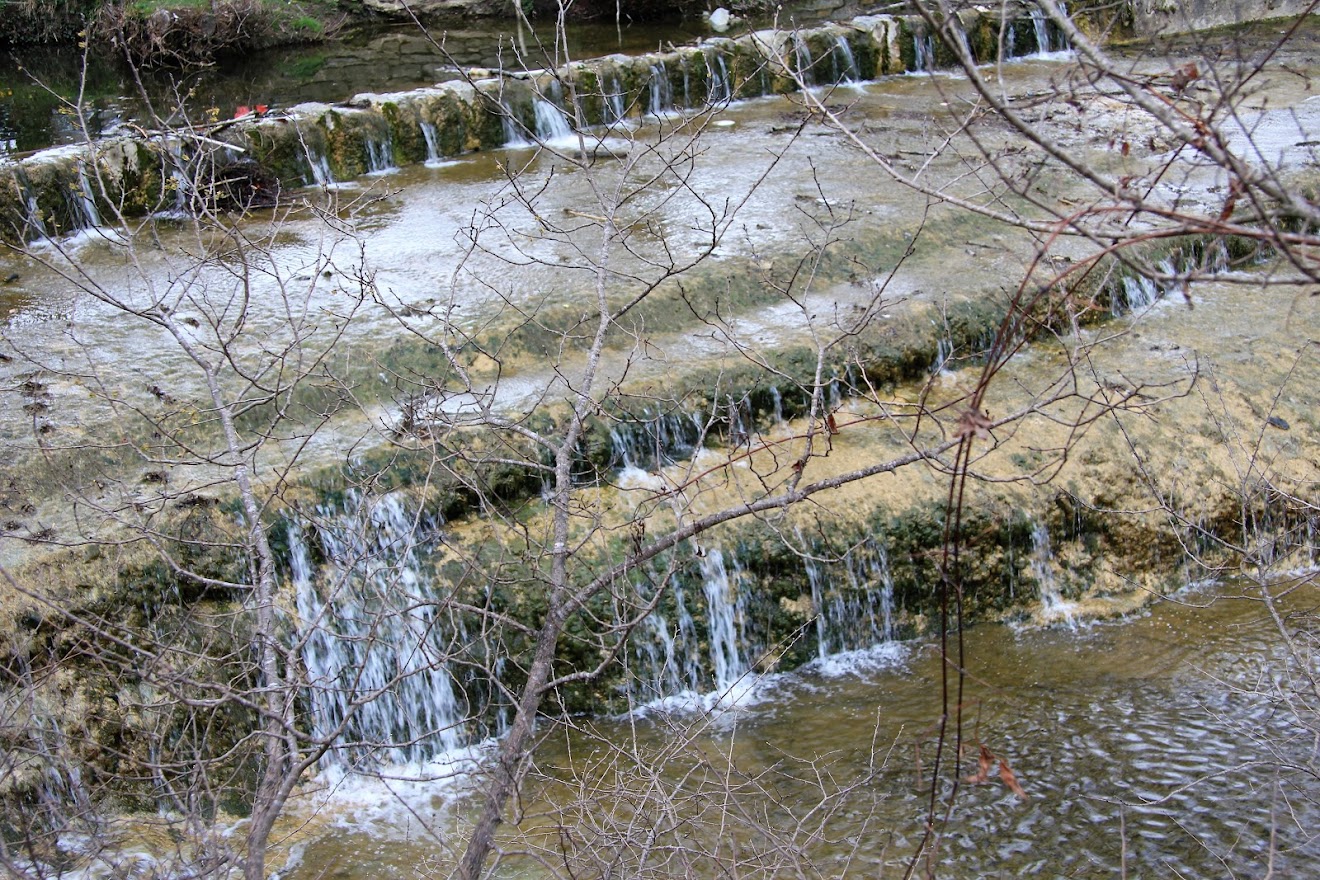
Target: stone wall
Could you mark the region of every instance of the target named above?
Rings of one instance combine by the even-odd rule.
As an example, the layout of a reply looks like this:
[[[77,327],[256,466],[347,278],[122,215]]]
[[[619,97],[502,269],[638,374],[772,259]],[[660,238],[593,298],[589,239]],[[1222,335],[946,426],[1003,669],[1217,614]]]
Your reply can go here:
[[[1146,37],[1164,34],[1183,33],[1217,27],[1244,24],[1265,19],[1291,17],[1303,14],[1313,5],[1306,0],[1129,0],[1133,30],[1137,36]]]

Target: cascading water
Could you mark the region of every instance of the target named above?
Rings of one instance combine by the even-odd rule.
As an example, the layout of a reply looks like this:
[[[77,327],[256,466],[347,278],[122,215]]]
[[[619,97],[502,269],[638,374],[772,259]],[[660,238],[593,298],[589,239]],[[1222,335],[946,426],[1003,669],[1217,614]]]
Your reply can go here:
[[[387,137],[381,141],[370,137],[366,142],[367,160],[367,174],[372,175],[381,175],[391,173],[398,170],[394,160],[392,141]]]
[[[558,106],[543,98],[536,98],[533,102],[536,136],[539,141],[551,143],[561,143],[575,140],[574,132],[565,114]]]
[[[776,429],[780,429],[786,427],[786,421],[784,416],[782,395],[777,386],[772,384],[769,390],[772,401],[772,413]]]
[[[704,53],[708,72],[708,89],[707,102],[712,105],[726,103],[732,99],[732,90],[727,68],[723,55],[716,49],[712,49]]]
[[[725,564],[723,552],[717,548],[709,548],[701,560],[700,569],[703,580],[703,590],[707,603],[707,618],[710,657],[715,679],[715,690],[722,700],[735,691],[748,675],[750,666],[743,654],[744,638],[745,606],[741,592],[737,589],[736,578],[731,578]]]
[[[72,202],[77,218],[76,227],[81,230],[93,229],[101,225],[101,220],[94,199],[94,192],[85,163],[79,162],[78,167],[78,187],[72,194]]]
[[[182,141],[172,140],[167,143],[168,165],[174,199],[173,213],[177,216],[188,215],[195,191],[193,176],[189,171],[189,163],[185,155]]]
[[[795,31],[793,34],[795,69],[803,84],[810,86],[815,84],[815,65],[809,45],[801,33]]]
[[[1066,38],[1054,28],[1045,13],[1040,7],[1032,5],[1029,10],[1036,42],[1036,54],[1041,55],[1067,51],[1069,47]],[[1066,14],[1066,7],[1060,3],[1061,10]]]
[[[20,168],[15,178],[20,188],[26,212],[24,222],[26,237],[38,240],[44,240],[49,239],[49,231],[44,220],[36,195],[27,176]]]
[[[438,137],[438,131],[435,125],[426,121],[420,121],[420,127],[427,150],[427,156],[425,162],[428,166],[433,166],[443,161],[440,151]]]
[[[1032,531],[1032,548],[1028,567],[1038,586],[1040,606],[1040,620],[1044,623],[1062,622],[1070,629],[1076,629],[1074,606],[1063,598],[1052,568],[1053,555],[1047,528],[1044,523],[1036,523]]]
[[[41,239],[49,239],[49,231],[42,217],[41,211],[35,196],[29,193],[25,196],[26,216],[25,221],[27,229],[34,234],[34,238]]]
[[[504,147],[514,149],[530,148],[536,145],[528,137],[529,128],[521,121],[511,106],[503,102],[501,115],[504,134]]]
[[[1122,296],[1111,296],[1111,313],[1115,316],[1134,311],[1142,311],[1152,306],[1169,292],[1168,284],[1144,275],[1130,276],[1122,277]],[[1175,277],[1178,273],[1177,267],[1171,259],[1164,259],[1156,267],[1160,274],[1169,277]]]
[[[604,94],[607,117],[601,121],[608,126],[624,122],[626,118],[625,93],[622,83],[616,72],[610,72],[606,89]]]
[[[623,422],[610,430],[612,448],[616,461],[622,469],[633,468],[649,471],[658,470],[679,460],[689,458],[696,450],[702,434],[703,421],[700,414],[673,413],[653,415],[647,411],[643,420]]]
[[[344,769],[383,762],[406,764],[421,762],[465,744],[465,711],[447,664],[462,644],[461,630],[442,617],[443,602],[429,593],[418,555],[419,526],[396,494],[372,499],[349,495],[343,511],[322,510],[313,525],[327,563],[315,571],[303,532],[308,523],[290,522],[288,532],[292,575],[313,735],[340,743],[323,758],[322,767]]]
[[[896,637],[894,618],[894,587],[885,546],[869,538],[852,549],[842,561],[845,583],[830,577],[829,572],[839,567],[822,568],[815,560],[804,558],[804,565],[811,590],[816,620],[818,658],[823,661],[831,657],[893,645]]]
[[[335,188],[337,184],[330,168],[327,155],[314,151],[309,145],[305,149],[308,166],[308,174],[304,181],[309,185],[314,185],[324,188]]]
[[[934,36],[927,33],[914,35],[913,45],[914,49],[914,64],[915,72],[930,72],[934,70],[935,64],[935,49]]]
[[[814,560],[808,557],[804,557],[803,561],[810,589],[817,636],[817,650],[818,658],[823,660],[830,654],[829,639],[829,629],[825,610],[825,598],[821,574]]]
[[[834,83],[857,84],[861,79],[854,55],[845,36],[841,34],[836,36],[831,54],[834,65]]]
[[[658,60],[649,66],[649,97],[648,114],[657,117],[667,115],[673,108],[673,94],[665,64],[663,60]]]
[[[949,375],[949,367],[954,351],[953,341],[947,337],[937,340],[937,348],[931,371],[933,376]]]

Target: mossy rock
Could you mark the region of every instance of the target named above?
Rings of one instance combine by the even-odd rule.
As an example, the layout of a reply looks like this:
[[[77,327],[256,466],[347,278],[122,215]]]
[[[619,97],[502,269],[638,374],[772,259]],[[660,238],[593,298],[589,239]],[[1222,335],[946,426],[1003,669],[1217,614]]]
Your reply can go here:
[[[394,162],[399,165],[420,163],[428,159],[428,152],[417,109],[410,103],[402,105],[395,102],[387,102],[380,105],[379,109],[388,126],[388,134],[392,147]]]

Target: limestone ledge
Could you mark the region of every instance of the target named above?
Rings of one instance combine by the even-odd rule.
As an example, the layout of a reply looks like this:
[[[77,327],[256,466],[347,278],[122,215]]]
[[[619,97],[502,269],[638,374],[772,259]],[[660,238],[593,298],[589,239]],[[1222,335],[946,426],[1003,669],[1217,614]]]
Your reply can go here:
[[[578,130],[599,130],[647,115],[717,109],[729,101],[795,91],[799,79],[811,85],[855,81],[954,64],[918,18],[870,15],[806,30],[766,30],[638,56],[613,55],[546,71],[507,73],[470,71],[468,80],[390,94],[361,94],[339,105],[304,104],[264,117],[250,116],[205,127],[109,139],[43,151],[25,159],[0,165],[0,238],[10,244],[71,234],[96,226],[159,213],[186,214],[204,206],[235,210],[272,205],[298,187],[345,182],[363,174],[549,136],[547,124]],[[987,61],[999,50],[1000,13],[986,10],[962,13],[974,54]],[[1010,54],[1028,54],[1039,49],[1035,26],[1026,18],[1010,21]]]

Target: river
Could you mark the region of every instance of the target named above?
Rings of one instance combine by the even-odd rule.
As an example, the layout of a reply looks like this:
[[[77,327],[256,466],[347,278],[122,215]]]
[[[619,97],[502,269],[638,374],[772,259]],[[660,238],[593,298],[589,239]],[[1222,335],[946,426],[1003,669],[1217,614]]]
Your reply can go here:
[[[963,785],[935,857],[941,877],[1204,877],[1254,875],[1301,876],[1320,856],[1314,782],[1317,757],[1313,736],[1282,700],[1289,677],[1273,624],[1251,588],[1199,585],[1126,619],[1046,629],[988,625],[968,631],[964,777],[974,773],[980,742],[1008,763],[1028,798],[1016,796],[992,772],[988,784]],[[733,708],[686,712],[642,711],[628,718],[567,723],[548,730],[506,847],[511,853],[498,876],[549,877],[536,858],[578,874],[674,876],[900,876],[921,834],[929,796],[924,792],[940,710],[936,645],[921,641],[829,658],[803,670],[750,682]],[[397,797],[367,785],[336,799],[314,823],[330,826],[297,847],[301,859],[288,878],[407,878],[423,866],[440,875],[461,830],[462,804],[444,796],[445,784],[417,787],[396,783]],[[1312,583],[1289,600],[1292,611],[1314,611],[1319,595]]]
[[[1121,621],[1041,629],[988,623],[967,633],[966,757],[957,774],[973,775],[981,743],[991,755],[987,782],[963,786],[933,858],[944,876],[1213,876],[1231,873],[1299,873],[1315,862],[1314,740],[1274,687],[1289,680],[1268,617],[1229,588],[1198,586]],[[505,834],[500,876],[797,876],[898,875],[918,844],[928,800],[921,788],[939,718],[940,657],[929,642],[884,642],[860,654],[826,657],[799,671],[736,682],[736,699],[706,696],[684,710],[657,706],[622,717],[547,725],[531,778]],[[458,305],[464,332],[500,326],[495,318],[569,290],[555,270],[575,243],[525,235],[534,222],[510,195],[505,170],[531,153],[512,149],[379,175],[328,193],[307,192],[324,214],[261,215],[272,278],[258,280],[249,322],[258,356],[283,326],[289,300],[270,295],[294,286],[311,314],[327,321],[352,281],[370,277],[370,290],[342,348],[382,356],[365,367],[376,372],[393,340]],[[979,295],[1020,277],[1021,262],[996,231],[939,222],[916,200],[900,201],[837,132],[810,127],[776,169],[775,185],[757,190],[717,255],[737,272],[768,262],[823,228],[832,212],[855,214],[856,246],[881,262],[875,245],[920,230],[924,242],[887,283],[896,308],[954,293]],[[73,449],[104,438],[110,426],[87,406],[78,364],[91,362],[129,403],[194,394],[197,382],[176,375],[183,358],[162,354],[157,327],[128,327],[111,308],[72,293],[49,268],[6,255],[8,334],[31,358],[4,365],[10,385],[49,382],[26,417],[12,411],[4,423],[17,459],[46,450],[20,449],[32,427],[46,428]],[[291,812],[288,878],[400,878],[444,874],[464,834],[466,756],[424,782],[327,776],[326,802],[308,791]],[[184,248],[142,249],[135,265],[94,235],[67,248],[109,290],[168,291],[181,319],[225,312],[224,259],[189,258]],[[682,324],[644,339],[665,355],[615,369],[661,374],[686,358],[717,358],[740,333],[743,345],[781,343],[821,313],[843,311],[874,292],[863,278],[797,302],[791,316],[751,307],[690,332]],[[706,130],[691,186],[706,194],[751,187],[797,124],[792,98],[770,98],[737,105]],[[842,91],[856,117],[912,162],[957,101],[958,78],[919,76]],[[545,186],[541,215],[561,218],[581,211],[589,176],[540,156],[523,182]],[[352,456],[356,437],[390,427],[392,399],[363,380],[364,420],[345,420],[315,437],[327,458]],[[1173,351],[1158,333],[1187,342],[1187,326],[1228,312],[1222,301],[1199,305],[1193,317],[1148,316],[1132,351]],[[498,378],[510,405],[542,396],[556,371],[522,360]],[[661,198],[657,224],[673,233],[660,241],[682,250],[694,204]],[[1005,68],[1024,90],[1045,86],[1060,68],[1033,61]],[[496,233],[492,249],[465,256],[463,234],[474,217]],[[1147,352],[1125,362],[1126,376],[1169,367]],[[169,478],[174,492],[211,478],[181,465]],[[1103,149],[1104,135],[1077,125],[1069,146]],[[1308,442],[1300,413],[1287,410],[1292,445]],[[1011,767],[1025,800],[997,780],[998,760]],[[1313,608],[1316,590],[1309,584],[1293,598],[1297,609]],[[40,498],[42,525],[54,522],[59,501]],[[1264,309],[1257,310],[1252,342],[1266,334]],[[510,259],[535,245],[539,262]],[[635,130],[638,144],[650,137],[650,121]],[[198,307],[215,290],[221,307]],[[1204,346],[1227,357],[1231,343]],[[1304,394],[1286,405],[1310,409]]]

